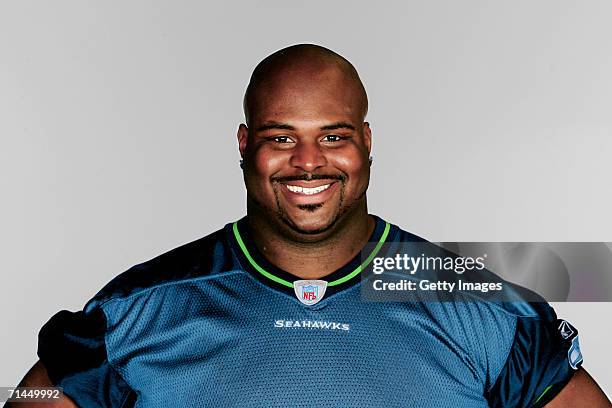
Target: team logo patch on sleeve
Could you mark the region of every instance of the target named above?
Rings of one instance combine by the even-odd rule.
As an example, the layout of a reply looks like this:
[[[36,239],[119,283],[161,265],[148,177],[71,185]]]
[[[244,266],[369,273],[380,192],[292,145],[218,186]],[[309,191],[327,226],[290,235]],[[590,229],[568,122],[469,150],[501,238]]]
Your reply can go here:
[[[298,280],[293,282],[294,290],[296,296],[303,304],[308,305],[313,305],[319,302],[323,297],[325,293],[327,285],[327,282],[322,280]]]
[[[577,332],[576,331],[567,321],[563,320],[562,319],[558,329],[559,330],[561,337],[565,340],[573,336],[572,335]]]
[[[565,343],[570,345],[569,346],[567,354],[568,362],[572,369],[577,370],[579,365],[583,362],[583,357],[580,349],[578,331],[568,322],[559,318],[558,332],[561,337]]]

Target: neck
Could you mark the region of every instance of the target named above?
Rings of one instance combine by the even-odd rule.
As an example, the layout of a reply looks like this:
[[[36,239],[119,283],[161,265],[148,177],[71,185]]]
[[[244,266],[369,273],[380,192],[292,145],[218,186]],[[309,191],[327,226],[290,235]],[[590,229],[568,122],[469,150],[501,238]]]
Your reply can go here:
[[[275,222],[270,222],[269,214],[264,214],[248,205],[248,220],[253,238],[257,247],[266,259],[278,267],[301,279],[320,279],[340,268],[356,256],[367,242],[375,227],[375,220],[367,214],[367,207],[364,196],[363,203],[358,205],[342,216],[331,229],[320,238],[313,241],[311,236],[300,238],[296,232],[286,234],[281,228],[290,228],[284,225],[279,228]]]

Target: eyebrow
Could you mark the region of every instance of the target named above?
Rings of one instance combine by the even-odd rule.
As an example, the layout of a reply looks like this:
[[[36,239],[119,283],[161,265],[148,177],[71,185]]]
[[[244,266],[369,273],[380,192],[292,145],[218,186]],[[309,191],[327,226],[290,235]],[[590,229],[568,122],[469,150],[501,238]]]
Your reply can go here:
[[[272,122],[268,122],[261,126],[255,130],[259,132],[272,129],[291,130],[296,130],[296,128],[288,124],[284,123]],[[320,130],[324,130],[347,129],[355,130],[354,126],[346,122],[337,122],[321,127]]]
[[[295,130],[296,129],[292,126],[288,124],[275,122],[267,122],[267,123],[257,128],[256,131],[260,132],[263,131],[271,129],[293,130]]]
[[[344,129],[348,129],[355,130],[354,126],[348,123],[344,122],[337,122],[332,124],[321,127],[321,130],[327,130]]]

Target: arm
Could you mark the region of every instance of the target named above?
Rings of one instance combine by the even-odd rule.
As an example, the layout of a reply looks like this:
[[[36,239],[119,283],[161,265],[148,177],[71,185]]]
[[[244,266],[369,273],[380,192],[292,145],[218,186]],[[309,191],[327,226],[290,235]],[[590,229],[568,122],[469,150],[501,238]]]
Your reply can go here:
[[[18,385],[18,387],[53,387],[54,385],[48,376],[47,371],[40,359],[29,371]],[[7,403],[4,408],[78,408],[76,404],[65,395],[63,395],[59,400],[47,403],[33,402]]]
[[[610,408],[612,405],[604,393],[590,375],[584,369],[580,368],[574,375],[567,385],[544,407],[547,408],[582,407],[589,408]]]

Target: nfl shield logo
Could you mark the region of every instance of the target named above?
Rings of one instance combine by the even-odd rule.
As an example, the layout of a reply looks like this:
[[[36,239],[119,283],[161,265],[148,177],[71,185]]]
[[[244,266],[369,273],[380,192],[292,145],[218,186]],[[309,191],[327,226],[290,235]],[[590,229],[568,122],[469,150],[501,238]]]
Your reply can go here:
[[[315,300],[317,299],[318,287],[313,285],[308,285],[310,286],[302,286],[302,298],[305,300]]]
[[[327,282],[322,280],[299,280],[293,282],[294,290],[296,296],[303,304],[308,305],[313,305],[319,302],[323,297],[327,286]]]

